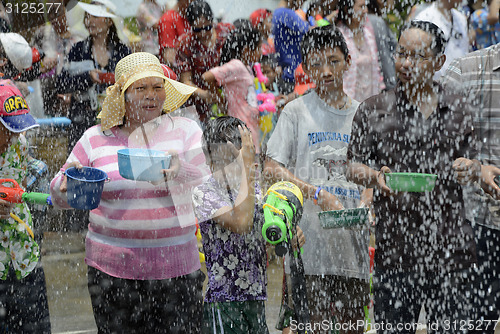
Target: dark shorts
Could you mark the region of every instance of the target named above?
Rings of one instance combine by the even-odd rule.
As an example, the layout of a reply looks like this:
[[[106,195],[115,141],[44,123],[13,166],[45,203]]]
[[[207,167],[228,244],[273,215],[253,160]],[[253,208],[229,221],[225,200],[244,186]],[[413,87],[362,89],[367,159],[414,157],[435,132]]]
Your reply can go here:
[[[17,279],[13,268],[11,266],[6,281],[0,281],[0,333],[11,333],[40,334],[51,333],[51,328],[47,296],[45,277],[43,269],[40,264],[27,276],[21,280]]]
[[[491,334],[495,333],[494,326],[500,315],[500,230],[487,227],[482,225],[476,224],[475,228],[477,260],[478,260],[477,266],[471,268],[472,276],[471,285],[469,286],[472,305],[472,311],[471,318],[475,325],[473,330],[468,333],[482,333]]]
[[[427,334],[448,334],[468,333],[466,322],[470,320],[470,298],[467,289],[470,283],[470,274],[469,269],[445,272],[426,271],[420,272],[397,269],[387,270],[376,269],[373,277],[374,307],[375,324],[384,327],[376,328],[378,334],[396,333],[401,334],[414,334],[418,325],[419,315],[422,305],[426,308]]]
[[[269,333],[266,322],[265,311],[265,301],[236,301],[234,302],[210,303],[205,303],[204,308],[203,334],[247,334],[252,333],[265,334]]]
[[[190,274],[166,280],[132,280],[122,279],[110,276],[92,267],[88,267],[88,286],[95,319],[99,334],[110,333],[125,333],[129,334],[140,333],[184,333],[188,334],[200,332],[203,311],[202,302],[202,286],[204,279],[204,274],[199,270]]]
[[[319,325],[319,323],[332,320],[341,324],[356,323],[365,319],[365,313],[364,308],[370,303],[370,288],[369,281],[355,278],[335,275],[305,275],[308,301],[311,319],[311,323]],[[289,306],[294,305],[290,294],[291,288],[289,275],[287,279],[289,295]],[[359,326],[359,332],[363,333],[363,327]],[[320,327],[317,333],[323,333]]]

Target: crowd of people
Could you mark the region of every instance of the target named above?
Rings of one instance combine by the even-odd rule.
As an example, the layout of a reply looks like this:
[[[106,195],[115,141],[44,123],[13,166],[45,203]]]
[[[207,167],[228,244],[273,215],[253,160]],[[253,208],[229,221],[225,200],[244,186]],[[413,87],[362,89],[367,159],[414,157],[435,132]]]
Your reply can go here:
[[[88,289],[98,333],[269,333],[266,309],[269,247],[262,235],[266,189],[280,180],[294,183],[304,195],[303,212],[291,244],[300,249],[310,324],[298,324],[294,304],[289,254],[284,261],[284,289],[279,326],[283,333],[331,333],[364,333],[368,327],[367,308],[373,301],[374,315],[370,325],[380,333],[415,333],[421,307],[425,307],[428,333],[492,333],[500,316],[500,132],[500,0],[491,0],[462,6],[460,0],[436,0],[415,5],[396,34],[385,19],[398,6],[392,1],[362,0],[282,0],[275,11],[263,8],[231,23],[218,20],[205,0],[178,0],[174,8],[166,10],[154,0],[142,0],[136,15],[139,38],[126,31],[114,5],[107,0],[84,2],[24,36],[11,31],[4,7],[0,24],[0,179],[12,179],[24,188],[37,186],[50,192],[55,209],[72,210],[71,220],[84,226]],[[4,196],[0,202],[0,332],[17,333],[51,333],[44,274],[40,262],[41,233],[27,203],[14,203]],[[38,79],[45,115],[69,117],[67,160],[56,175],[46,176],[47,167],[29,147],[25,132],[37,127],[25,97],[35,93],[31,82]],[[98,208],[89,211],[73,210],[68,202],[66,169],[92,167],[108,173]],[[120,149],[158,149],[171,157],[158,182],[128,180],[120,174],[117,153]],[[401,172],[436,174],[435,188],[425,192],[394,191],[387,184],[387,174]],[[318,212],[369,208],[366,225],[323,229]],[[208,281],[205,289],[196,235],[199,225]],[[79,11],[84,29],[75,34],[70,23],[71,11]],[[375,247],[373,273],[370,267],[369,242]]]

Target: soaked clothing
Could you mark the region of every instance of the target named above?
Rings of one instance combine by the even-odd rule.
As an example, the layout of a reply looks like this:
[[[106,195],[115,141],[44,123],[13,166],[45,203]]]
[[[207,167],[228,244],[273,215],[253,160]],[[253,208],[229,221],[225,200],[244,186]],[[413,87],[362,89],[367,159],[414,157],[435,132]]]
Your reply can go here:
[[[359,103],[355,100],[346,108],[339,110],[329,106],[319,96],[314,91],[298,98],[286,105],[279,119],[276,127],[268,143],[267,156],[281,164],[300,179],[315,186],[321,186],[327,191],[337,196],[345,208],[355,208],[359,206],[361,191],[359,186],[347,180],[345,176],[348,144],[351,139],[351,125]],[[305,198],[302,218],[299,224],[307,240],[303,247],[304,251],[303,256],[305,275],[335,275],[365,279],[369,278],[368,229],[354,228],[322,229],[318,216],[322,208]]]
[[[110,276],[92,267],[88,267],[88,286],[95,320],[100,334],[113,334],[117,333],[138,334],[149,333],[176,334],[183,334],[200,333],[201,328],[203,307],[202,300],[203,282],[205,277],[202,271],[198,270],[192,273],[171,279],[147,281],[122,279]]]
[[[51,329],[44,272],[39,261],[40,249],[36,241],[32,239],[28,232],[13,219],[0,219],[0,332],[23,333],[50,333]],[[28,162],[28,146],[25,137],[21,135],[9,147],[6,152],[0,154],[0,177],[14,179],[22,188],[22,183],[27,174]],[[12,212],[20,218],[33,229],[33,224],[30,211],[25,202],[14,205]]]
[[[238,190],[227,191],[212,177],[193,191],[193,203],[203,238],[202,239],[209,279],[205,299],[207,303],[237,301],[266,300],[266,256],[265,243],[261,233],[263,220],[259,211],[261,196],[260,188],[256,185],[256,205],[254,219],[254,225],[251,232],[244,234],[235,233],[221,226],[212,220],[213,215],[224,206],[232,206],[238,195]]]
[[[423,304],[426,312],[427,329],[426,333],[433,334],[460,334],[471,333],[466,330],[467,324],[473,323],[473,326],[477,326],[477,322],[469,316],[470,296],[466,289],[470,277],[466,269],[444,273],[435,271],[411,271],[396,269],[387,270],[375,268],[373,280],[374,302],[374,324],[386,324],[377,329],[377,334],[413,334],[417,333],[415,325],[418,321],[420,311]]]
[[[447,89],[465,96],[472,107],[474,129],[482,144],[479,159],[484,164],[500,167],[500,43],[491,47],[471,53],[464,57],[458,59],[452,63],[442,80],[443,86]],[[500,229],[500,203],[492,198],[481,190],[477,189],[475,195],[473,208],[477,210],[475,214],[481,217],[482,224],[486,224],[493,228]]]
[[[40,262],[31,272],[28,276],[20,280],[16,276],[14,270],[9,271],[4,281],[0,281],[0,333],[44,334],[51,334],[51,327],[46,284],[43,268]]]
[[[88,265],[115,277],[134,280],[162,280],[189,274],[194,272],[200,268],[200,264],[195,231],[195,220],[191,203],[191,182],[201,182],[201,178],[208,173],[201,147],[202,131],[195,122],[185,118],[164,115],[145,125],[150,133],[148,148],[161,151],[176,150],[179,154],[181,167],[177,178],[166,185],[162,183],[155,185],[149,182],[141,182],[125,179],[119,173],[117,150],[128,148],[146,148],[145,144],[137,144],[117,127],[102,132],[100,125],[90,128],[78,142],[62,169],[51,182],[52,201],[56,207],[69,209],[66,194],[60,192],[59,188],[63,178],[63,171],[70,162],[77,161],[84,166],[91,166],[106,172],[109,179],[104,185],[99,207],[91,211],[86,240],[86,255],[85,260]]]
[[[40,249],[38,244],[30,235],[27,229],[11,217],[7,219],[0,219],[0,280],[6,280],[9,271],[14,271],[16,276],[19,280],[26,277],[37,265],[40,255]],[[27,174],[28,158],[28,144],[24,136],[20,135],[14,142],[10,144],[6,151],[0,154],[0,178],[5,179],[13,179],[22,187],[23,181]],[[30,211],[26,203],[15,204],[11,212],[20,218],[33,231],[33,224]]]
[[[351,142],[349,146],[348,156],[351,161],[364,164],[376,170],[388,165],[392,172],[411,172],[437,174],[436,186],[432,192],[413,193],[401,192],[392,197],[385,197],[375,190],[373,206],[376,214],[376,244],[375,263],[378,268],[404,268],[410,270],[450,270],[470,267],[475,260],[475,252],[472,228],[466,220],[462,186],[455,180],[452,164],[455,159],[462,157],[478,159],[478,152],[469,107],[460,96],[445,94],[440,88],[438,108],[427,119],[407,101],[403,94],[401,83],[395,89],[373,97],[361,104],[354,119]]]
[[[453,62],[446,73],[442,78],[443,83],[447,89],[456,90],[461,94],[465,95],[472,105],[474,114],[474,124],[475,130],[482,143],[480,159],[483,164],[500,166],[500,43],[491,47],[471,53]],[[500,242],[500,203],[487,194],[480,187],[475,187],[467,198],[468,210],[475,222],[476,242],[478,265],[473,271],[472,285],[470,290],[473,297],[474,309],[473,319],[497,320],[499,316],[500,304],[500,282],[498,278],[500,270],[500,251],[498,246]],[[495,333],[491,325],[488,329],[483,327],[482,331],[478,329],[472,333]]]
[[[86,130],[96,124],[96,118],[97,114],[100,109],[100,104],[104,99],[105,90],[110,84],[96,84],[91,80],[90,71],[96,69],[110,73],[114,73],[115,67],[119,60],[130,54],[129,48],[123,44],[114,45],[110,44],[109,49],[110,56],[107,65],[102,68],[93,56],[91,37],[86,39],[75,44],[69,52],[65,66],[61,73],[57,78],[57,89],[60,94],[73,93],[68,117],[72,120],[69,132],[69,141],[68,150],[70,151]]]
[[[334,275],[327,275],[323,276],[317,275],[305,275],[308,296],[308,303],[311,316],[311,322],[315,323],[319,323],[325,319],[335,317],[335,320],[340,323],[348,323],[348,319],[352,319],[353,324],[365,319],[364,307],[369,305],[370,285],[368,281],[355,278],[350,278]],[[289,295],[294,292],[289,286]]]

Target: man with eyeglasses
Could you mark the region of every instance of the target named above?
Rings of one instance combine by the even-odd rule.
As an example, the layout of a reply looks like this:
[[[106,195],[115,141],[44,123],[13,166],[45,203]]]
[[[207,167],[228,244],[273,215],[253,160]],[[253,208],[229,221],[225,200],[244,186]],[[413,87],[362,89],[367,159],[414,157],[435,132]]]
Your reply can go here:
[[[468,99],[473,108],[474,122],[474,127],[481,143],[481,160],[483,164],[480,183],[480,187],[474,188],[467,201],[471,215],[475,222],[474,226],[478,264],[473,273],[471,292],[474,308],[473,319],[483,326],[470,333],[494,333],[494,325],[499,318],[500,304],[500,189],[498,182],[500,173],[500,100],[500,43],[487,48],[469,54],[454,61],[442,78],[442,82],[445,88],[460,93]],[[488,323],[492,324],[486,329]]]
[[[446,41],[446,46],[444,54],[446,55],[446,60],[444,66],[435,74],[434,79],[436,80],[443,75],[451,62],[455,59],[464,55],[469,52],[469,46],[468,25],[466,16],[456,9],[463,1],[461,0],[437,0],[416,15],[415,19],[428,21],[434,23],[443,31]]]
[[[348,149],[348,179],[368,188],[374,188],[373,206],[376,214],[376,242],[374,284],[375,324],[386,324],[377,333],[415,333],[420,310],[424,304],[427,315],[427,333],[466,333],[458,324],[469,319],[469,301],[465,293],[468,270],[476,261],[473,233],[470,222],[466,220],[462,185],[476,182],[480,172],[477,145],[468,106],[461,96],[446,94],[432,77],[445,63],[445,39],[441,30],[434,23],[414,20],[402,28],[395,55],[395,62],[398,81],[396,88],[367,99],[359,107],[353,122],[351,142]],[[433,190],[425,192],[394,191],[386,184],[387,174],[393,172],[425,173],[438,175]]]

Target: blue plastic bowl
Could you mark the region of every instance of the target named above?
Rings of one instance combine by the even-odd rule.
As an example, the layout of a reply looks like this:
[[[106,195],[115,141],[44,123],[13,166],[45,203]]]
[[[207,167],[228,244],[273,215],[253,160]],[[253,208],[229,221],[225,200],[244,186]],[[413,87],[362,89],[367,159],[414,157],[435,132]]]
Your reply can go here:
[[[161,170],[170,168],[170,164],[171,156],[162,151],[146,149],[120,149],[118,152],[118,162],[119,172],[122,178],[139,181],[151,181],[153,182],[162,180],[164,176]]]
[[[99,169],[88,167],[83,167],[81,170],[74,167],[66,169],[65,173],[67,177],[67,201],[70,206],[76,209],[87,210],[93,210],[99,206],[104,184],[108,177],[106,173]]]

